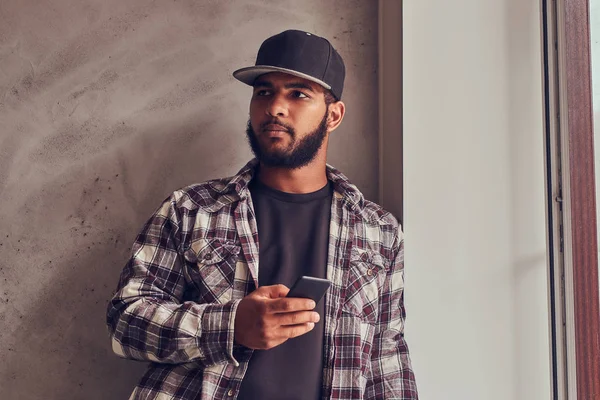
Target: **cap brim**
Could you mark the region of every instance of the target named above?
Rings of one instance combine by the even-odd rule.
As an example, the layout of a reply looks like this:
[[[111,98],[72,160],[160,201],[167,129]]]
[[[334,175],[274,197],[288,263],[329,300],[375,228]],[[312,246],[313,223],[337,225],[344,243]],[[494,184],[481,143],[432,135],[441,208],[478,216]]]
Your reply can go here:
[[[285,73],[306,79],[316,83],[322,86],[326,89],[331,90],[331,86],[321,80],[301,72],[296,71],[280,67],[258,65],[239,69],[233,72],[233,76],[240,81],[248,85],[253,86],[255,79],[261,75],[272,72],[280,72]]]

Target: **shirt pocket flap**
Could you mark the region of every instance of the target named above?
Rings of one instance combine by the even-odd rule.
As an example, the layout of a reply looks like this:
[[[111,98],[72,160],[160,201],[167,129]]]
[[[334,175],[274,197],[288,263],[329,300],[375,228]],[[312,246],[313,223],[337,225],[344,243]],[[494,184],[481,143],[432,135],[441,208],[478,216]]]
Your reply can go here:
[[[189,263],[185,271],[186,280],[192,284],[196,289],[199,297],[198,301],[204,303],[224,303],[230,299],[233,287],[236,265],[241,246],[232,241],[214,238],[212,239],[201,239],[193,242],[188,250],[184,252],[184,257]]]
[[[383,270],[385,270],[389,263],[379,252],[373,250],[367,249],[363,249],[356,246],[352,246],[350,260],[351,264],[367,266],[368,265],[374,270],[379,273]]]
[[[200,240],[193,243],[190,248],[185,254],[187,260],[193,263],[197,263],[199,268],[220,263],[230,258],[239,254],[241,250],[241,246],[232,241],[227,241],[217,238],[206,240]]]
[[[351,251],[351,255],[345,281],[345,300],[343,306],[344,310],[355,315],[368,322],[375,323],[377,319],[379,294],[380,288],[385,278],[385,270],[388,263],[380,253],[372,250],[359,248],[355,246]]]

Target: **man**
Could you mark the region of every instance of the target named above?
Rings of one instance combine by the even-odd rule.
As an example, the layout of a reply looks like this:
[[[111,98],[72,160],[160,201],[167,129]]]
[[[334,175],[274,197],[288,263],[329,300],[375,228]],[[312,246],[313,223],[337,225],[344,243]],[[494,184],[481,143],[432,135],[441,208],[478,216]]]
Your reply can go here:
[[[345,73],[343,59],[326,39],[302,31],[288,30],[266,40],[259,50],[255,66],[234,71],[235,78],[253,87],[247,136],[255,157],[233,177],[208,181],[175,191],[150,218],[135,241],[131,257],[121,276],[117,292],[109,304],[107,319],[114,352],[121,357],[152,362],[130,399],[382,399],[418,399],[417,391],[404,335],[403,276],[403,236],[396,218],[365,198],[345,176],[325,162],[329,135],[341,124],[346,108],[341,98]],[[302,274],[331,280],[332,284],[324,298],[315,305],[313,300],[287,297],[288,289]]]

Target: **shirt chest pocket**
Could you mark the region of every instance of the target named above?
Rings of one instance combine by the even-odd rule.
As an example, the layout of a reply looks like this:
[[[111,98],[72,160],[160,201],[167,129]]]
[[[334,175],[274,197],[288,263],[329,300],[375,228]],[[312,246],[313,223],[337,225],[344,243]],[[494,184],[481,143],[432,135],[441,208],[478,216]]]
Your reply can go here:
[[[342,310],[360,318],[364,321],[373,324],[377,322],[378,316],[379,294],[385,278],[385,261],[381,254],[371,250],[361,249],[357,247],[353,247],[351,251],[351,257],[349,263],[349,267],[345,274],[344,284],[345,294]]]
[[[187,282],[195,287],[198,292],[199,301],[203,303],[227,303],[231,298],[235,274],[236,264],[242,247],[235,242],[215,238],[211,239],[201,239],[193,242],[189,248],[184,253],[184,257],[188,262],[185,271],[185,277]]]

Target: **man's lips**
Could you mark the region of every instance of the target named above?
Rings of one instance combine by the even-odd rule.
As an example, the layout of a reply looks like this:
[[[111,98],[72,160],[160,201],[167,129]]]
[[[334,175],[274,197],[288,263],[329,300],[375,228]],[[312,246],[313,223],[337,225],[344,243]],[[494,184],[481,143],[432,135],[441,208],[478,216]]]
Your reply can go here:
[[[274,124],[268,124],[263,128],[263,132],[269,137],[282,137],[288,134],[288,129],[280,125]]]
[[[274,124],[269,124],[265,126],[263,130],[266,132],[288,132],[288,129],[280,125]]]

